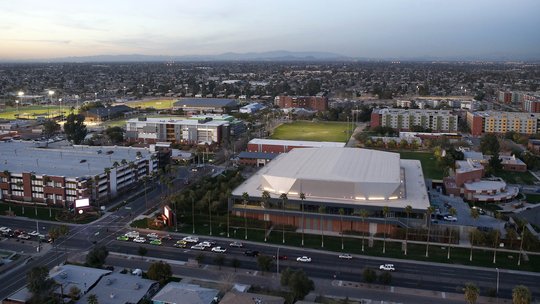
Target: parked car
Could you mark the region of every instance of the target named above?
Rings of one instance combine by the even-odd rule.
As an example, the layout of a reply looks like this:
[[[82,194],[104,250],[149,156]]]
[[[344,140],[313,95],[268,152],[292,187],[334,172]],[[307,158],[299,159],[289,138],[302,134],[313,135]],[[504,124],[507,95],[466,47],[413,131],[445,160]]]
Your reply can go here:
[[[160,246],[162,245],[162,241],[158,239],[153,239],[155,240],[151,240],[150,243],[151,245],[155,245]]]
[[[250,256],[254,257],[259,255],[259,251],[250,250],[246,250],[244,253],[244,255],[249,256]]]
[[[380,265],[379,269],[381,270],[388,271],[395,271],[395,268],[393,264],[382,264],[384,265]]]
[[[338,256],[340,259],[352,259],[352,255],[345,253],[343,253]]]
[[[118,236],[116,239],[120,241],[127,241],[130,239],[125,235],[120,235],[122,236]]]
[[[145,243],[146,241],[147,240],[143,237],[137,237],[133,239],[133,242],[140,243]]]
[[[139,232],[135,231],[131,231],[129,232],[128,232],[124,235],[127,236],[129,238],[135,238],[139,237]]]
[[[40,234],[36,231],[34,231],[27,233],[29,236],[37,236]]]
[[[219,246],[215,246],[217,247],[213,247],[211,250],[212,252],[219,253],[226,253],[227,249]]]
[[[149,238],[158,239],[159,237],[160,236],[156,233],[151,233],[147,234],[148,239]]]
[[[27,240],[31,238],[29,235],[22,233],[23,234],[19,234],[18,237],[18,238],[22,239]]]
[[[244,245],[240,242],[233,242],[228,245],[231,247],[233,247],[242,248],[243,246]]]
[[[303,257],[299,257],[296,259],[298,263],[299,262],[308,263],[312,261],[312,259],[311,258],[306,256],[301,256]]]
[[[180,240],[176,242],[173,246],[179,248],[186,248],[187,246],[187,242],[182,240]]]
[[[202,251],[206,249],[207,247],[202,245],[202,244],[199,243],[199,244],[194,245],[189,248],[196,250],[200,250]]]
[[[200,243],[202,246],[208,247],[212,247],[212,244],[211,243],[207,241],[204,241]]]
[[[445,216],[444,219],[446,221],[456,222],[457,221],[457,217],[453,216]]]
[[[285,255],[279,255],[277,258],[277,259],[282,260],[286,260],[289,258]],[[273,259],[276,259],[276,256],[273,256]]]
[[[197,237],[189,236],[187,236],[182,239],[183,240],[189,243],[197,243],[199,242],[199,238]]]

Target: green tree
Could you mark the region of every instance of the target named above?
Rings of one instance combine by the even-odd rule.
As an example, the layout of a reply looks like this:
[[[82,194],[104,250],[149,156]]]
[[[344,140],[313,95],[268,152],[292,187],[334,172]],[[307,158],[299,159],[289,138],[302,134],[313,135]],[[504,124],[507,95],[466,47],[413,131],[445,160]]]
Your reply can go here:
[[[365,222],[365,220],[368,216],[369,215],[367,210],[363,209],[362,208],[359,212],[362,219],[362,226],[364,226]],[[365,248],[365,246],[364,248],[365,234],[364,228],[362,231],[362,244],[361,249],[363,253]],[[369,232],[369,229],[368,230]]]
[[[373,269],[369,268],[365,268],[363,271],[362,276],[363,280],[367,283],[371,283],[375,281],[377,277],[377,275],[375,271]]]
[[[246,213],[247,203],[248,203],[250,198],[248,193],[247,192],[243,192],[242,195],[242,199],[244,207],[244,219],[245,233],[245,237],[246,241],[248,239],[247,228],[247,218]]]
[[[287,286],[291,293],[291,304],[298,300],[302,300],[310,291],[314,290],[314,282],[306,275],[302,269],[297,270],[293,271],[288,268],[282,272],[280,280],[282,286]]]
[[[105,131],[105,133],[111,142],[114,143],[114,144],[123,142],[124,138],[124,132],[122,128],[118,126],[113,126],[115,127],[108,127]]]
[[[449,235],[448,242],[448,246],[447,259],[450,259],[450,254],[451,242],[453,229],[451,228],[449,228],[448,231]],[[449,209],[449,213],[451,216],[455,216],[457,214],[457,210],[453,207]]]
[[[426,251],[425,256],[428,257],[429,255],[430,234],[431,228],[431,215],[435,210],[436,209],[432,206],[429,206],[426,211],[426,216],[428,228],[426,243]]]
[[[387,222],[387,216],[389,212],[389,208],[388,206],[384,206],[382,210],[383,216],[384,216],[383,239],[383,254],[385,253],[386,249],[386,234],[387,230],[386,226]]]
[[[280,198],[282,201],[281,205],[282,213],[282,218],[284,218],[284,213],[285,205],[288,199],[287,195],[286,193],[282,193],[280,196]],[[282,243],[285,243],[285,226],[286,225],[282,224]]]
[[[71,288],[69,290],[68,296],[70,297],[72,301],[76,301],[79,298],[81,291],[77,286],[71,286]]]
[[[464,296],[467,303],[471,304],[475,304],[478,298],[480,291],[478,287],[473,283],[468,283],[465,285],[464,292]]]
[[[48,269],[43,266],[33,267],[26,275],[27,281],[27,288],[34,296],[39,297],[44,295],[47,296],[51,290],[54,284],[54,281],[48,277]]]
[[[231,261],[231,265],[234,269],[236,273],[237,269],[238,268],[241,266],[241,261],[235,257]]]
[[[405,211],[407,215],[406,230],[405,247],[405,249],[404,254],[407,255],[408,240],[409,222],[410,215],[412,212],[412,206],[408,205],[405,207]]]
[[[147,253],[147,248],[143,246],[139,246],[138,250],[138,254],[141,256],[141,260]]]
[[[50,138],[56,133],[59,131],[60,131],[60,125],[55,121],[51,119],[47,119],[43,124],[43,134],[46,138]]]
[[[473,252],[474,238],[475,234],[474,231],[471,231],[470,236],[471,245],[470,252],[470,261],[474,260],[473,259]],[[478,220],[479,214],[478,209],[472,208],[471,209],[470,214],[474,221],[476,221],[477,218]]]
[[[83,141],[87,134],[87,129],[84,123],[85,117],[80,114],[74,114],[72,113],[67,116],[66,121],[64,125],[64,131],[66,134],[68,140],[75,144],[79,144]]]
[[[221,267],[224,265],[225,261],[225,256],[221,254],[219,254],[214,257],[214,262],[217,266],[218,264],[218,266],[221,271]]]
[[[483,154],[490,155],[499,154],[500,150],[500,145],[498,139],[496,135],[491,133],[486,133],[482,138],[480,144],[480,149]]]
[[[512,292],[512,296],[513,304],[527,304],[531,303],[532,297],[530,290],[526,286],[522,285],[518,285],[513,288]]]
[[[98,299],[98,297],[94,294],[90,294],[87,299],[87,303],[90,304],[99,304]]]
[[[259,255],[257,259],[257,263],[260,269],[263,273],[266,272],[270,271],[273,265],[273,261],[272,257],[265,255]]]
[[[172,276],[172,272],[171,267],[169,264],[162,261],[158,261],[150,265],[149,270],[148,268],[147,274],[148,278],[152,280],[158,281],[160,285],[164,285]]]
[[[497,228],[493,230],[494,236],[494,240],[493,244],[494,248],[493,263],[494,264],[496,263],[496,259],[497,249],[499,245],[500,239],[500,230]],[[500,212],[495,213],[495,217],[497,220],[501,220],[502,216]]]
[[[269,192],[265,190],[265,191],[262,192],[262,206],[265,210],[265,219],[266,217],[266,209],[269,208],[269,204],[271,197]],[[267,239],[267,222],[268,221],[264,220],[265,224],[265,231],[264,240],[266,243]]]
[[[108,255],[108,251],[105,246],[96,246],[87,254],[86,259],[86,263],[89,267],[98,268],[102,268],[105,262]]]

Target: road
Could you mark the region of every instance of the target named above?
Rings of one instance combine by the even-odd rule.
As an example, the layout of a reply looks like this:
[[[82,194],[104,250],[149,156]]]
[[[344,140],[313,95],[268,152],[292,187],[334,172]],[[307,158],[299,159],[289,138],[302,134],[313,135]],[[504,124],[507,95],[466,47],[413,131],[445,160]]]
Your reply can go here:
[[[454,292],[466,282],[475,282],[483,292],[496,287],[497,273],[495,269],[431,263],[416,261],[394,260],[356,255],[352,260],[340,260],[336,254],[322,251],[281,246],[278,255],[287,255],[290,259],[279,262],[280,271],[286,267],[303,268],[310,277],[320,280],[338,280],[360,282],[363,269],[367,267],[378,269],[380,264],[391,262],[395,264],[396,272],[392,273],[392,286],[448,292]],[[70,234],[54,244],[54,248],[45,254],[37,256],[10,275],[10,284],[0,284],[0,299],[5,297],[25,284],[25,273],[34,266],[41,265],[52,267],[65,259],[64,252],[68,252],[70,256],[77,256],[92,248],[94,242],[106,245],[109,251],[131,254],[137,256],[140,243],[116,241],[116,237],[128,231],[127,225],[133,217],[144,212],[146,208],[145,196],[142,195],[129,204],[130,209],[122,208],[115,212],[108,214],[97,221],[86,225],[70,225]],[[499,296],[507,298],[511,298],[511,290],[515,285],[522,284],[528,286],[535,297],[540,298],[540,289],[537,284],[540,274],[515,271],[501,269],[499,273]],[[240,260],[242,269],[258,270],[256,258],[244,256],[243,251],[247,248],[269,255],[277,255],[278,246],[245,242],[245,249],[229,248],[230,239],[213,237],[219,244],[228,248],[227,258],[230,262],[233,256]],[[142,245],[148,247],[148,256],[160,259],[187,261],[196,257],[201,251],[171,247],[174,241],[164,241],[163,246]],[[36,229],[36,221],[14,218],[0,217],[1,225],[30,231]],[[160,203],[160,188],[156,187],[147,193],[149,208]],[[298,263],[295,258],[306,254],[313,259],[313,263]],[[207,252],[204,264],[214,264],[213,253]],[[178,180],[177,187],[183,187],[183,180],[189,172],[184,170],[180,174],[183,178]],[[40,222],[38,227],[47,229],[56,224],[47,222]],[[171,233],[174,239],[180,239],[183,235]],[[8,242],[0,242],[1,249]],[[1,274],[0,280],[4,279],[7,274]],[[201,177],[204,172],[194,173]],[[271,272],[276,272],[277,264]],[[206,173],[211,173],[209,168]]]

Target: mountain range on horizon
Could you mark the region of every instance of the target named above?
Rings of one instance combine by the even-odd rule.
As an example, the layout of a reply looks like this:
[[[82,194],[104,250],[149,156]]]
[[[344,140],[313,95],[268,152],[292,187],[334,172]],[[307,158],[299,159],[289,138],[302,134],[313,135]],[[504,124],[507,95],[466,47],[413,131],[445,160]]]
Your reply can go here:
[[[25,62],[34,63],[43,62],[60,63],[64,62],[71,63],[88,63],[111,62],[166,62],[170,61],[187,62],[208,62],[231,61],[417,61],[421,62],[444,61],[497,61],[501,62],[508,61],[540,61],[540,54],[509,55],[495,54],[490,54],[471,56],[427,56],[374,58],[362,57],[352,57],[330,52],[318,52],[314,51],[298,52],[278,50],[276,51],[239,53],[231,52],[213,55],[181,55],[177,56],[133,54],[109,55],[76,56],[40,59],[16,60],[4,60],[0,59],[0,62]]]

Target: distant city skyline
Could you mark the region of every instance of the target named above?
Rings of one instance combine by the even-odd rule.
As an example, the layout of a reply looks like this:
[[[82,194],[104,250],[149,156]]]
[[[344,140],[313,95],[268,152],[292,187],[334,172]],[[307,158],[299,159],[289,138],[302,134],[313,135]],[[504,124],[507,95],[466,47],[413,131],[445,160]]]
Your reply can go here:
[[[174,56],[195,55],[215,55],[230,52],[240,53],[285,50],[295,52],[329,52],[355,58],[418,58],[495,57],[540,59],[540,18],[536,17],[540,9],[540,1],[534,0],[505,1],[501,0],[450,1],[432,0],[378,0],[326,1],[322,0],[272,1],[229,0],[225,1],[134,1],[124,0],[116,1],[20,0],[0,2],[0,35],[1,41],[0,60],[24,60],[49,59],[76,56],[119,55],[132,54]]]

